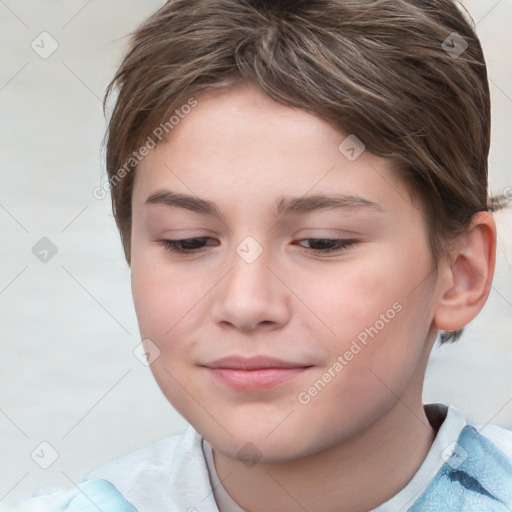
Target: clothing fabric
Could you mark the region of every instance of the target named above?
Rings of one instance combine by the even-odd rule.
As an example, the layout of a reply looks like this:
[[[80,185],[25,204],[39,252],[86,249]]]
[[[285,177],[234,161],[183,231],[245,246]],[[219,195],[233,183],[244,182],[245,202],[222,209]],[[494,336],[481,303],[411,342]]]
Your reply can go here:
[[[245,512],[227,493],[215,470],[212,448],[190,425],[184,432],[150,445],[142,449],[106,463],[87,474],[81,484],[81,490],[67,496],[55,509],[35,508],[53,497],[56,504],[59,493],[36,497],[21,503],[13,511],[89,512],[92,502],[106,503],[100,510],[111,512]],[[439,404],[425,405],[427,417],[437,433],[435,440],[423,463],[406,487],[393,497],[370,512],[510,512],[512,508],[512,431],[494,425],[478,426],[471,424],[457,409]],[[20,508],[28,504],[34,508]]]
[[[66,491],[53,487],[43,487],[34,493],[33,497],[27,500],[20,500],[11,507],[7,511],[26,512],[59,512],[63,511],[70,512],[137,512],[137,509],[124,499],[117,489],[110,482],[103,480],[90,480],[77,484],[78,489]],[[0,512],[2,512],[6,509],[0,507]]]

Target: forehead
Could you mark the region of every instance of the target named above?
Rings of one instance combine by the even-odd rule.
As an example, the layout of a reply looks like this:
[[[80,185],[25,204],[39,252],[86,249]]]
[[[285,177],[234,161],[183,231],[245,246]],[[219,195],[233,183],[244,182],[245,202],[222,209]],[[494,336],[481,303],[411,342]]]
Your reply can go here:
[[[213,200],[222,204],[257,205],[261,208],[276,210],[287,208],[285,197],[315,194],[339,194],[377,204],[396,202],[397,194],[406,194],[405,185],[394,170],[390,160],[377,157],[364,150],[357,158],[358,153],[365,148],[351,135],[340,133],[327,123],[310,113],[274,102],[255,87],[245,84],[226,90],[209,92],[196,96],[197,105],[174,126],[167,141],[157,145],[139,165],[135,179],[134,202],[142,203],[163,189]],[[347,153],[347,141],[355,141],[355,153]]]

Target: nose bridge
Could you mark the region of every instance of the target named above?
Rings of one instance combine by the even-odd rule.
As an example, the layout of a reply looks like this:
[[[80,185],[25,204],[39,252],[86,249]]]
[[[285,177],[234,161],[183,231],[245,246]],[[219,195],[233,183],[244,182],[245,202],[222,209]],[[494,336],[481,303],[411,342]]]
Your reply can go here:
[[[217,322],[227,322],[243,330],[253,329],[260,323],[281,323],[285,321],[287,316],[287,309],[286,290],[269,269],[272,265],[270,249],[266,248],[252,236],[248,236],[237,245],[229,263],[230,270],[223,280],[219,291],[216,295],[213,313]]]
[[[229,282],[231,291],[239,295],[238,299],[243,302],[246,297],[253,300],[263,300],[269,294],[272,287],[270,280],[272,274],[267,267],[271,264],[270,259],[270,249],[262,244],[254,236],[247,236],[236,246],[234,254],[231,261],[232,269],[230,273]]]

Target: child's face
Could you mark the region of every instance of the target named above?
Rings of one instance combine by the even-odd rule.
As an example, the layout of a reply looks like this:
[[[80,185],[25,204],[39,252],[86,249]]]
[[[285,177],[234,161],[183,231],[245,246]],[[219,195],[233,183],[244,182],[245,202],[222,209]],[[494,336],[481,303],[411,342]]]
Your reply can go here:
[[[161,351],[150,367],[162,391],[179,412],[218,450],[233,458],[248,441],[254,444],[266,460],[283,460],[313,453],[349,438],[386,414],[400,401],[420,407],[423,372],[436,333],[432,320],[441,289],[427,241],[424,215],[412,205],[406,187],[387,161],[365,152],[352,162],[337,148],[345,137],[311,114],[274,103],[249,86],[197,97],[198,105],[173,129],[169,142],[157,146],[138,166],[133,198],[132,257],[132,291],[141,334],[152,356]],[[205,365],[226,356],[267,356],[299,364],[303,368],[274,371],[278,380],[268,383],[269,371],[255,373],[213,370]],[[222,216],[162,204],[145,204],[148,197],[163,189],[215,203]],[[337,194],[349,197],[343,207],[275,212],[279,199]],[[180,247],[200,248],[184,256],[163,248],[158,239],[189,239],[207,237]],[[310,239],[340,239],[353,241],[337,252],[313,254],[313,249],[336,248],[336,242],[316,242]],[[247,381],[251,376],[256,382],[252,388]]]

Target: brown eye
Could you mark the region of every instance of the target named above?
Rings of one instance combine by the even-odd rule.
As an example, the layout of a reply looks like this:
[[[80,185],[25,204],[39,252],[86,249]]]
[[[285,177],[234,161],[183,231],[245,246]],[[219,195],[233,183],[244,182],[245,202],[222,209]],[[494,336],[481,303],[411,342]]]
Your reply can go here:
[[[205,247],[206,243],[211,237],[196,237],[187,239],[177,240],[162,239],[158,241],[165,249],[175,253],[184,254],[191,254],[197,252]]]
[[[310,238],[301,240],[302,243],[304,241],[308,242],[310,250],[306,252],[311,252],[315,254],[323,254],[341,252],[348,249],[356,244],[358,240],[348,239],[318,239]]]

